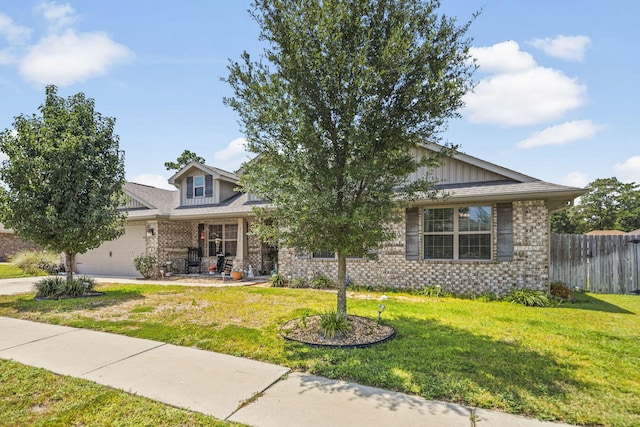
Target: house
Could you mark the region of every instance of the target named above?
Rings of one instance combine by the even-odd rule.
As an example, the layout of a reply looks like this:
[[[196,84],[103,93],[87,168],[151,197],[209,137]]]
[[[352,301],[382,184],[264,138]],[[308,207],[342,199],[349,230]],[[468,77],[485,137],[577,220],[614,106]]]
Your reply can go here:
[[[232,173],[192,161],[170,178],[169,182],[177,187],[177,191],[165,190],[134,183],[125,183],[124,191],[128,198],[127,208],[128,214],[124,235],[113,241],[105,242],[98,248],[76,256],[76,272],[82,274],[139,275],[131,262],[136,255],[149,254],[157,258],[158,269],[179,273],[185,272],[184,262],[187,258],[189,248],[198,248],[201,258],[200,271],[207,272],[210,266],[217,266],[221,256],[233,261],[233,269],[244,270],[250,265],[255,272],[269,273],[274,267],[274,249],[247,233],[252,208],[261,202],[253,200],[249,195],[236,191],[238,177]]]
[[[432,174],[448,197],[437,200],[420,200],[403,209],[404,221],[393,225],[397,238],[382,245],[375,260],[349,258],[346,270],[351,281],[358,284],[402,288],[418,288],[437,285],[457,293],[503,293],[514,287],[545,289],[548,281],[550,232],[549,219],[552,212],[569,207],[585,190],[545,182],[462,153],[446,160]],[[238,175],[192,161],[168,180],[180,190],[171,192],[128,182],[124,190],[130,196],[127,230],[122,238],[78,257],[77,271],[86,273],[131,274],[126,265],[135,254],[146,252],[158,257],[160,266],[174,260],[185,260],[188,246],[200,248],[205,268],[216,263],[220,253],[234,260],[234,268],[245,270],[249,264],[255,271],[270,272],[277,258],[277,272],[289,278],[298,277],[311,278],[317,275],[337,277],[337,262],[333,253],[300,254],[292,248],[280,247],[277,251],[250,234],[253,206],[265,205],[248,194],[236,192]],[[416,147],[414,155],[422,155],[425,150],[440,150],[436,143]],[[408,181],[418,180],[430,171],[421,168],[409,177]]]
[[[630,234],[632,233],[627,233],[623,231],[617,230],[593,230],[584,234],[587,235],[592,235],[596,236],[603,235],[623,235]]]

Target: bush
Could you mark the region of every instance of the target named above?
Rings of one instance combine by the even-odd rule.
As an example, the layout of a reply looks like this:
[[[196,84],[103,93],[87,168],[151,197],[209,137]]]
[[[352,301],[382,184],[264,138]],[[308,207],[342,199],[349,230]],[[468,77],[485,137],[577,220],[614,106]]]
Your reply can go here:
[[[34,275],[40,275],[44,273],[54,273],[59,268],[60,262],[60,254],[54,252],[40,251],[20,251],[11,258],[11,263],[12,265],[21,269],[27,274]]]
[[[571,298],[571,294],[570,289],[566,286],[564,282],[560,281],[557,281],[550,284],[550,293],[552,296],[561,298],[567,300]]]
[[[320,314],[320,322],[319,324],[321,331],[326,338],[333,339],[337,334],[340,335],[345,334],[351,329],[346,312],[340,312],[330,311]]]
[[[310,281],[310,287],[314,289],[329,289],[334,288],[336,287],[334,282],[326,276],[322,275],[319,275],[315,277]]]
[[[148,255],[141,254],[133,257],[133,265],[136,270],[145,278],[150,278],[155,270],[156,262],[156,258],[152,256]]]
[[[289,287],[294,288],[305,288],[309,285],[307,285],[307,281],[303,278],[295,278],[290,282]]]
[[[547,307],[550,303],[549,299],[546,294],[541,292],[528,289],[514,289],[505,299],[506,301],[531,307]]]
[[[35,283],[34,286],[37,298],[50,298],[73,297],[80,297],[85,296],[88,292],[93,292],[96,284],[92,278],[82,276],[68,281],[62,277],[54,276],[56,277],[47,277]]]
[[[284,276],[278,274],[274,274],[269,278],[269,282],[271,287],[283,287],[287,284],[286,283]]]

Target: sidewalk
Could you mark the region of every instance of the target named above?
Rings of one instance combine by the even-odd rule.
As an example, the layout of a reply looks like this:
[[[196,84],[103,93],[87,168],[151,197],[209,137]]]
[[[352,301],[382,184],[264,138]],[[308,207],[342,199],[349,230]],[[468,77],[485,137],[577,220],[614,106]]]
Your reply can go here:
[[[0,358],[11,359],[24,364],[43,368],[61,374],[85,379],[147,397],[171,405],[211,415],[219,419],[256,426],[368,426],[397,426],[526,427],[558,426],[562,424],[548,423],[493,411],[469,408],[444,402],[430,401],[417,397],[309,375],[289,372],[288,368],[231,356],[158,342],[87,330],[0,317]]]
[[[288,368],[186,347],[98,332],[0,317],[0,357],[124,390],[175,406],[211,415],[219,419],[257,426],[365,426],[392,425],[415,426],[493,426],[538,427],[559,425],[492,411],[464,407],[444,402],[430,401],[414,396],[304,374],[290,373]],[[32,292],[32,283],[39,278],[0,280],[0,294]],[[153,284],[196,286],[243,286],[249,283],[230,282],[206,284],[176,281],[153,281]],[[120,277],[95,277],[97,282],[142,283],[135,279]]]

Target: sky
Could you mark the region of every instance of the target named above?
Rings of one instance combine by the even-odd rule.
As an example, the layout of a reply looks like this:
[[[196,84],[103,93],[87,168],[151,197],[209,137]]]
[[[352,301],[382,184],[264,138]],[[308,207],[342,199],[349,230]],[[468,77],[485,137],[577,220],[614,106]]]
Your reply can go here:
[[[258,26],[248,12],[251,0],[154,0],[64,1],[0,0],[0,130],[11,129],[15,115],[33,115],[44,101],[46,84],[55,84],[63,98],[81,92],[95,100],[96,110],[105,116],[116,117],[115,130],[124,153],[127,180],[172,190],[167,181],[174,172],[166,170],[163,163],[174,160],[186,149],[204,157],[207,164],[234,172],[248,158],[236,113],[223,104],[223,97],[232,95],[230,87],[222,79],[227,76],[229,60],[238,60],[245,50],[255,57],[262,52]],[[467,35],[473,39],[471,52],[479,67],[474,76],[475,90],[465,96],[466,106],[439,136],[446,142],[459,145],[462,152],[548,182],[581,187],[596,179],[616,176],[620,181],[640,183],[640,110],[636,104],[640,96],[640,28],[637,24],[640,2],[629,0],[606,2],[598,0],[443,0],[439,11],[464,23],[480,10]]]

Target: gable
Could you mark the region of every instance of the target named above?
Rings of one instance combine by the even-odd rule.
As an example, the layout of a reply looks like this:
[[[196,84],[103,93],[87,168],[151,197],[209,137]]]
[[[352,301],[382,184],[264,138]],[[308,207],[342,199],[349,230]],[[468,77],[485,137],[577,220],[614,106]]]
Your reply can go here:
[[[532,182],[538,180],[519,173],[462,153],[460,153],[448,158],[445,158],[443,162],[438,168],[434,169],[422,167],[408,177],[408,182],[413,182],[428,177],[437,180],[439,185],[446,185],[503,181],[514,182]],[[421,157],[440,150],[441,146],[434,144],[427,144],[429,145],[419,146],[412,151],[415,158]]]

